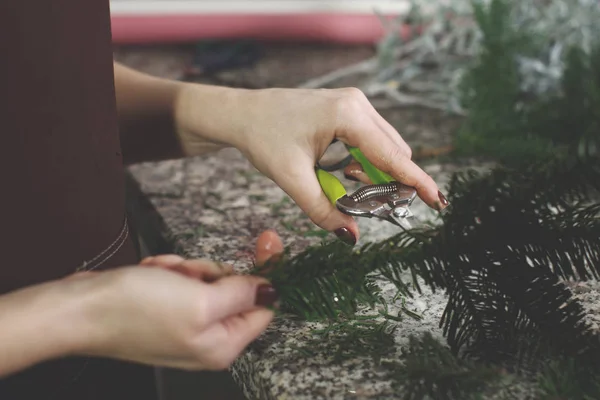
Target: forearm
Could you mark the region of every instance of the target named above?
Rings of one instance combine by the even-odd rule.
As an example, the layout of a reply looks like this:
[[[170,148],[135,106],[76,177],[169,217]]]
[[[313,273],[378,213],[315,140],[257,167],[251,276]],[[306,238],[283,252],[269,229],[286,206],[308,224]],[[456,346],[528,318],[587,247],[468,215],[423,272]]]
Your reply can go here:
[[[83,342],[88,334],[85,330],[81,311],[86,297],[78,299],[64,290],[68,285],[52,282],[23,289],[0,296],[0,378],[6,376],[44,361],[68,355],[83,347]]]
[[[114,62],[117,107],[122,151],[125,164],[139,162],[181,157],[182,153],[176,129],[175,108],[177,97],[182,86],[180,82],[157,78],[134,70]]]
[[[188,83],[154,77],[126,67],[114,62],[116,92],[122,148],[125,164],[139,162],[178,158],[191,155],[196,155],[215,150],[228,146],[226,135],[230,133],[227,127],[233,117],[231,111],[238,107],[234,103],[240,90],[216,86]]]

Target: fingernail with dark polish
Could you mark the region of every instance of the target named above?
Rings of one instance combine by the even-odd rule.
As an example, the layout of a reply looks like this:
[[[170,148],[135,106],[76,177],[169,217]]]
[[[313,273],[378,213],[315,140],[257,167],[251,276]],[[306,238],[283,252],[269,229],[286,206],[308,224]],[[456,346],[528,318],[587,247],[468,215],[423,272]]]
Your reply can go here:
[[[334,231],[335,235],[346,244],[353,246],[356,244],[356,238],[354,234],[348,229],[344,227],[343,227]]]
[[[277,292],[273,286],[269,284],[263,284],[258,286],[257,290],[255,303],[257,306],[268,307],[274,305],[279,298],[279,296]]]
[[[438,196],[441,203],[444,207],[448,206],[449,203],[447,199],[441,191],[438,191]]]

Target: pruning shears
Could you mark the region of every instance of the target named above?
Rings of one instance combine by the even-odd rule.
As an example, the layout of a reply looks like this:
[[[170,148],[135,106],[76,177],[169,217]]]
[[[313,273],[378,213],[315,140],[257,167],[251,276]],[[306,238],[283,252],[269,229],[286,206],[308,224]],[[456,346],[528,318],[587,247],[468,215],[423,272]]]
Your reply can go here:
[[[357,217],[375,218],[385,220],[404,229],[411,227],[409,219],[413,217],[410,207],[417,195],[416,189],[398,182],[389,175],[372,165],[358,148],[345,145],[346,150],[351,154],[333,166],[326,167],[317,163],[315,170],[318,180],[325,195],[336,208],[345,214]],[[330,173],[346,166],[353,159],[360,163],[365,173],[373,183],[361,187],[351,194],[347,194],[345,187],[336,176]]]

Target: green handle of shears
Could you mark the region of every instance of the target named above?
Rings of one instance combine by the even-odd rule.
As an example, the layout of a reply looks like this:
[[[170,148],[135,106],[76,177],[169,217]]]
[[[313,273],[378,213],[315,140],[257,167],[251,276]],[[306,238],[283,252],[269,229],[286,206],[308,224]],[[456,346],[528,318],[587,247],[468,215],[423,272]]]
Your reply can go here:
[[[347,194],[346,190],[340,180],[332,174],[316,167],[315,171],[319,182],[325,195],[334,206],[338,199]],[[346,146],[348,150],[355,160],[360,163],[363,169],[373,184],[378,184],[387,183],[395,180],[394,178],[375,167],[370,162],[358,148]]]
[[[338,199],[344,196],[347,192],[343,185],[339,180],[339,179],[332,174],[328,172],[318,168],[316,168],[315,171],[319,182],[324,193],[331,203],[335,205]]]
[[[347,146],[348,150],[355,160],[360,163],[365,173],[369,178],[373,184],[381,184],[391,182],[396,180],[389,175],[375,167],[371,163],[357,147],[353,147]]]

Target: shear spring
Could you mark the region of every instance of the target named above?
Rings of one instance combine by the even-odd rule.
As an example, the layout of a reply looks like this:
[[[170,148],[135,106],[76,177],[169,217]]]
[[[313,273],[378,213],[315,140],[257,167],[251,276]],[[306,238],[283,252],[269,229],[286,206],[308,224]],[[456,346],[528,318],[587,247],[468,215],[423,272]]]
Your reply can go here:
[[[376,185],[364,186],[357,190],[351,195],[349,197],[356,202],[360,203],[373,197],[388,195],[397,192],[399,188],[398,182],[391,182],[389,183]]]

